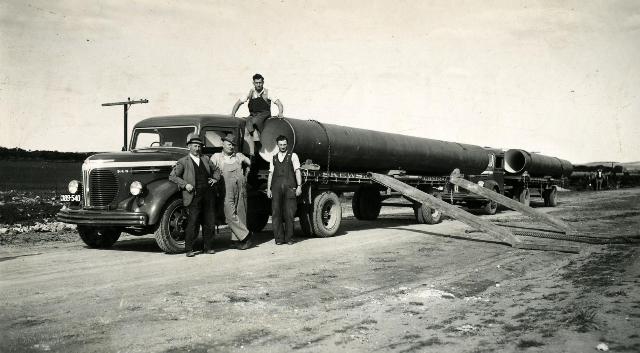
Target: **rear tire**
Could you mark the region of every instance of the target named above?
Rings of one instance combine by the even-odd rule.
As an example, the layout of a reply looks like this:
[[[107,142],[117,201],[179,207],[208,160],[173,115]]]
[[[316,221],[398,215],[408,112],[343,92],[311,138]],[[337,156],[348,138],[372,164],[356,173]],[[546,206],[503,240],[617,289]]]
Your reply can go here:
[[[414,208],[414,212],[417,222],[421,224],[437,224],[441,222],[443,218],[443,214],[439,211],[424,204],[420,204]],[[433,196],[439,199],[442,199],[442,196],[439,194]]]
[[[530,206],[530,192],[528,188],[523,188],[525,189],[521,189],[517,197],[518,197],[518,201],[526,206]]]
[[[315,235],[319,237],[330,237],[335,235],[340,226],[342,215],[342,211],[340,201],[337,195],[331,191],[326,191],[319,194],[314,198],[313,207],[311,214],[311,222]]]
[[[352,201],[352,208],[355,217],[360,220],[375,220],[379,216],[381,208],[382,198],[379,191],[377,189],[368,187],[360,187],[354,194]]]
[[[484,214],[489,215],[494,215],[497,213],[498,207],[498,203],[492,200],[490,200],[483,205],[482,204],[481,210]],[[499,189],[496,187],[492,190],[497,193],[500,193]]]
[[[77,229],[80,237],[85,244],[91,248],[108,248],[112,246],[119,238],[121,234],[120,230],[113,228],[101,228],[88,226],[78,225]]]
[[[543,193],[544,205],[547,207],[556,207],[557,205],[557,190],[554,186],[552,189],[547,190]]]
[[[188,220],[188,214],[187,209],[184,205],[182,199],[175,199],[168,205],[164,211],[157,229],[154,233],[154,236],[159,247],[166,253],[177,253],[184,252],[185,248],[185,231]]]

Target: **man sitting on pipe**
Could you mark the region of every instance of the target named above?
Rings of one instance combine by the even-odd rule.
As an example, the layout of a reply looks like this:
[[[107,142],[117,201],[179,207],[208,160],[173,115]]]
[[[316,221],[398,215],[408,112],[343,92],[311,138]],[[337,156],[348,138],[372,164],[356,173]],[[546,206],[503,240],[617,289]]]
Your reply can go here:
[[[265,120],[271,117],[271,102],[273,101],[279,109],[278,118],[283,118],[283,106],[279,99],[269,93],[268,89],[264,88],[264,77],[258,73],[252,77],[254,87],[250,90],[248,94],[239,98],[237,102],[233,105],[231,116],[234,117],[240,106],[248,101],[248,107],[250,114],[246,119],[245,134],[245,140],[249,146],[251,158],[255,155],[255,142],[260,140],[259,134],[263,129]]]

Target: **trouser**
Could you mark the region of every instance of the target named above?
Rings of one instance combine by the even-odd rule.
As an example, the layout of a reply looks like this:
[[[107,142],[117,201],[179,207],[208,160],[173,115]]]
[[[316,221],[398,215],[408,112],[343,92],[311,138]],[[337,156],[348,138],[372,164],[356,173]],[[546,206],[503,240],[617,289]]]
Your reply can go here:
[[[600,190],[602,189],[603,179],[601,178],[597,178],[596,181],[596,190]]]
[[[244,180],[238,178],[225,175],[225,188],[224,211],[227,224],[231,230],[232,234],[232,240],[244,240],[249,233],[249,231],[246,225],[246,215],[247,201],[246,192],[244,184]]]
[[[272,185],[272,219],[274,235],[274,238],[277,243],[288,242],[292,240],[294,228],[294,219],[297,206],[295,191],[295,187],[291,187],[283,184]]]
[[[185,250],[188,252],[193,250],[193,243],[197,236],[200,224],[202,224],[203,228],[202,232],[203,236],[203,246],[205,251],[210,250],[212,245],[213,236],[212,234],[215,224],[215,203],[213,191],[210,189],[197,189],[194,197],[191,203],[188,207],[189,214],[185,237]]]
[[[259,138],[254,137],[254,131],[262,132],[264,125],[265,121],[270,117],[270,112],[261,112],[259,113],[251,113],[251,115],[247,117],[247,121],[245,126],[245,130],[244,139],[249,147],[249,154],[252,156],[256,155],[255,146],[255,141],[259,141]]]

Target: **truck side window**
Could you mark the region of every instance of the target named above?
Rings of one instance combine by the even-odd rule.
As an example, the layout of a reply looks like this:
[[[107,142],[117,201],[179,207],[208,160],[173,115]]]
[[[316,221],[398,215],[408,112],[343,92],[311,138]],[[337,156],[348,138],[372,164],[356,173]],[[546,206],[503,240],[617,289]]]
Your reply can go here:
[[[204,128],[204,144],[203,153],[207,154],[211,154],[222,151],[222,138],[228,134],[233,133],[233,131],[228,129],[210,128]]]

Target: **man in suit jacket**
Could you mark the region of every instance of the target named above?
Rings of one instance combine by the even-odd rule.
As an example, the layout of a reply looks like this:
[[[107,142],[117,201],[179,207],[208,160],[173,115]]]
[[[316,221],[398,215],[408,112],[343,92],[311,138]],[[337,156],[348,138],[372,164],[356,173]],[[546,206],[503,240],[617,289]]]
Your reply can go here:
[[[220,180],[221,173],[217,166],[206,156],[201,153],[203,144],[202,139],[194,133],[190,133],[187,137],[187,145],[190,151],[188,155],[179,159],[170,174],[169,179],[177,184],[182,193],[184,205],[188,208],[189,214],[185,238],[185,249],[187,258],[195,256],[193,249],[193,242],[197,236],[200,223],[203,227],[204,253],[211,254],[216,252],[211,248],[213,237],[212,233],[215,225],[215,194],[212,186]]]

